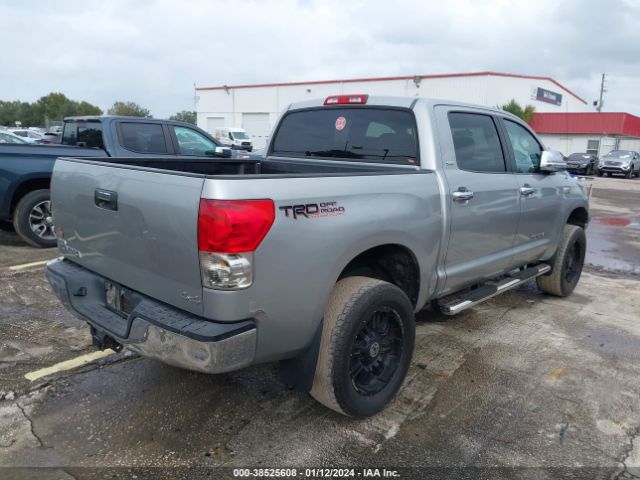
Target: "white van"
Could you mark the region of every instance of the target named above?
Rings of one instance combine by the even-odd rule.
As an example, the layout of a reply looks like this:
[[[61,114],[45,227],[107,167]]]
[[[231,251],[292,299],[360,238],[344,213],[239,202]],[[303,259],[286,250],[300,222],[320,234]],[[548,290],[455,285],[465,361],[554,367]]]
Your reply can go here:
[[[214,137],[225,146],[229,146],[233,149],[252,151],[253,147],[253,143],[252,139],[244,129],[232,127],[221,127],[215,129]]]

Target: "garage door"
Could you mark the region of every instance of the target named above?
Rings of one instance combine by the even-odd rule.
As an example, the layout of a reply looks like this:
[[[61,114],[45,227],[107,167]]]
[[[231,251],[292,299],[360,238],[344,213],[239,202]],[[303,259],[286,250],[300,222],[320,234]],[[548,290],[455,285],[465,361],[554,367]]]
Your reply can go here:
[[[254,144],[254,148],[261,148],[265,146],[271,130],[271,127],[268,113],[242,113],[242,128],[248,132],[253,138]]]
[[[213,135],[215,133],[215,129],[219,127],[224,127],[224,117],[207,117],[206,131],[211,134]]]

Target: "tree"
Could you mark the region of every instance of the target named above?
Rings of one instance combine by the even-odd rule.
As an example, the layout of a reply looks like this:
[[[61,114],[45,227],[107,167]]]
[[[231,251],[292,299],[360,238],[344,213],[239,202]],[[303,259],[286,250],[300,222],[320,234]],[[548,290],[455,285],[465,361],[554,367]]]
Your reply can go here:
[[[196,118],[196,112],[194,111],[189,111],[183,110],[170,117],[170,120],[182,121],[188,123],[195,124],[197,123]]]
[[[516,102],[514,98],[510,102],[499,107],[503,110],[511,113],[519,117],[528,123],[532,122],[535,112],[535,107],[532,105],[526,105],[524,110],[521,105]]]
[[[67,98],[64,94],[57,92],[53,92],[32,103],[16,101],[0,101],[0,125],[14,125],[16,121],[20,121],[23,127],[34,126],[44,126],[49,121],[61,121],[65,116],[80,115],[101,115],[103,110],[85,101],[79,102]]]
[[[83,101],[78,104],[76,111],[76,115],[102,115],[103,111],[99,108],[85,101]]]
[[[108,111],[108,115],[132,116],[148,118],[152,118],[149,110],[141,106],[134,102],[128,102],[116,101],[113,105]]]

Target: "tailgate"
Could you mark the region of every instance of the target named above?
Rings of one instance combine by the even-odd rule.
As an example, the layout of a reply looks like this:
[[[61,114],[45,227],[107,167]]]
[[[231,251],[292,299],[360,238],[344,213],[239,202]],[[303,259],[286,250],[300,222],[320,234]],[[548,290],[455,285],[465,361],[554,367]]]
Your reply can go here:
[[[54,220],[57,229],[61,229],[65,244],[60,250],[68,259],[113,281],[158,300],[199,315],[203,314],[201,298],[202,292],[199,264],[197,238],[198,209],[204,177],[176,172],[149,171],[121,166],[61,159],[56,162],[51,183]]]

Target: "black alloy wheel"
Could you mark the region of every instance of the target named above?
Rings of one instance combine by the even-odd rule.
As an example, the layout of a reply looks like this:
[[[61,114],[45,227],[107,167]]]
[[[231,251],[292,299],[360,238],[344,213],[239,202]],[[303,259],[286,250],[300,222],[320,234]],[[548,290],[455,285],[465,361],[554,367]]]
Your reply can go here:
[[[385,388],[399,367],[403,346],[403,333],[402,323],[399,313],[391,307],[384,306],[372,312],[371,316],[365,321],[355,338],[352,347],[349,371],[353,386],[360,394],[365,396],[377,394]]]

